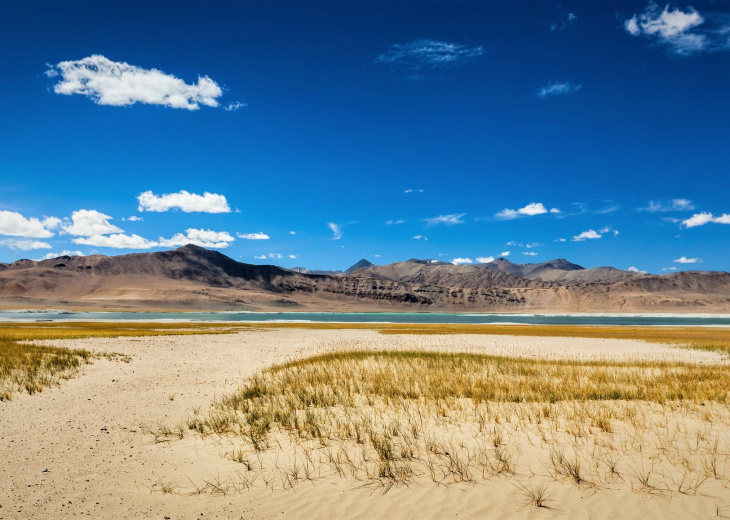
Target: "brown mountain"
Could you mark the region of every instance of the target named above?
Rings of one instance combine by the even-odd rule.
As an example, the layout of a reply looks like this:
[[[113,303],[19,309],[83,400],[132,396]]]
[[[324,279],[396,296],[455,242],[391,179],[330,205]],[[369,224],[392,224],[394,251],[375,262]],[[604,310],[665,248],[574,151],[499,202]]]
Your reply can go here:
[[[456,266],[442,262],[416,260],[360,269],[349,275],[330,276],[300,273],[270,265],[262,266],[240,263],[218,252],[189,245],[171,251],[113,256],[63,257],[42,261],[20,260],[11,264],[0,264],[0,306],[6,308],[63,306],[69,308],[256,310],[278,309],[305,310],[352,310],[515,312],[730,312],[730,274],[719,272],[684,272],[658,276],[616,270],[611,268],[585,269],[562,259],[540,264],[514,264],[505,260],[471,266]]]

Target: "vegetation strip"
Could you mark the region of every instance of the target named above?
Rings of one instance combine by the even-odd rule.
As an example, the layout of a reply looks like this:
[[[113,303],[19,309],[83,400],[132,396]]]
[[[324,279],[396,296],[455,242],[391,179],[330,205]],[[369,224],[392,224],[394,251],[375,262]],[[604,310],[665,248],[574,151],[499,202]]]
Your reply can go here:
[[[18,392],[37,393],[48,387],[58,384],[61,380],[73,377],[83,365],[91,363],[94,358],[103,357],[128,361],[129,357],[109,354],[100,355],[84,349],[71,349],[38,344],[40,340],[74,339],[102,337],[206,334],[235,332],[235,328],[221,330],[213,324],[112,323],[0,323],[0,401],[11,399],[12,395]]]
[[[543,481],[520,489],[535,491],[535,507],[545,498],[545,481],[568,481],[580,486],[614,487],[625,482],[650,494],[697,493],[700,486],[722,489],[730,483],[726,471],[729,459],[730,389],[727,384],[730,368],[724,365],[704,366],[684,363],[538,360],[473,354],[406,351],[348,351],[325,354],[270,367],[246,380],[238,391],[218,399],[205,415],[196,409],[184,425],[149,430],[159,442],[185,437],[187,429],[223,445],[228,459],[242,464],[242,470],[226,478],[208,481],[195,487],[217,493],[241,491],[258,483],[270,488],[287,487],[331,473],[387,488],[426,477],[437,483],[469,482],[501,476],[538,475]]]

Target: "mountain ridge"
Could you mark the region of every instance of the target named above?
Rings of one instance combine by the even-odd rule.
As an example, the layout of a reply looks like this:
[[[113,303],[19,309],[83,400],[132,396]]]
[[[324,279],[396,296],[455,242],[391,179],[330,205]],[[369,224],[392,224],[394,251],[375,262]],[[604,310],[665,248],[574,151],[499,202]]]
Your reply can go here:
[[[219,252],[191,245],[167,251],[113,256],[64,256],[40,261],[24,259],[0,266],[0,307],[9,308],[38,305],[57,305],[100,308],[162,308],[232,310],[261,310],[286,308],[296,310],[377,310],[398,311],[429,310],[447,312],[730,312],[730,274],[723,272],[686,271],[662,275],[642,274],[605,267],[588,269],[561,259],[535,264],[514,264],[503,259],[495,264],[457,265],[416,259],[379,266],[366,261],[353,264],[351,273],[334,275],[303,273],[272,265],[255,265],[239,262]],[[519,272],[525,276],[516,276],[507,271]]]

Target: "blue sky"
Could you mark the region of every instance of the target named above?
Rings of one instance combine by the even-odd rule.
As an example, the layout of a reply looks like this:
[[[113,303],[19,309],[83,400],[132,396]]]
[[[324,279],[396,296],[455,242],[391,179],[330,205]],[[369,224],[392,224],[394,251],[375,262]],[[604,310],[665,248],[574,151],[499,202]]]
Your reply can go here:
[[[506,254],[514,262],[536,262],[562,257],[588,267],[607,265],[659,273],[685,269],[728,270],[730,254],[729,144],[730,3],[655,4],[644,2],[275,1],[198,2],[30,1],[0,3],[1,84],[0,109],[0,262],[68,252],[115,254],[160,250],[191,242],[215,248],[240,261],[326,269],[346,268],[363,257],[380,264],[417,257],[476,262]]]

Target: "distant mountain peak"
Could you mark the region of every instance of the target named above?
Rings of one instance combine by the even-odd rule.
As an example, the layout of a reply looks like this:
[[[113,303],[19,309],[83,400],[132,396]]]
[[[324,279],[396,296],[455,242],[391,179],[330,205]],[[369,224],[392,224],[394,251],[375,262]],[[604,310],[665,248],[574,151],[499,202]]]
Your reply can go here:
[[[373,266],[373,263],[365,259],[362,259],[344,271],[342,274],[347,275],[360,269],[365,269]]]

